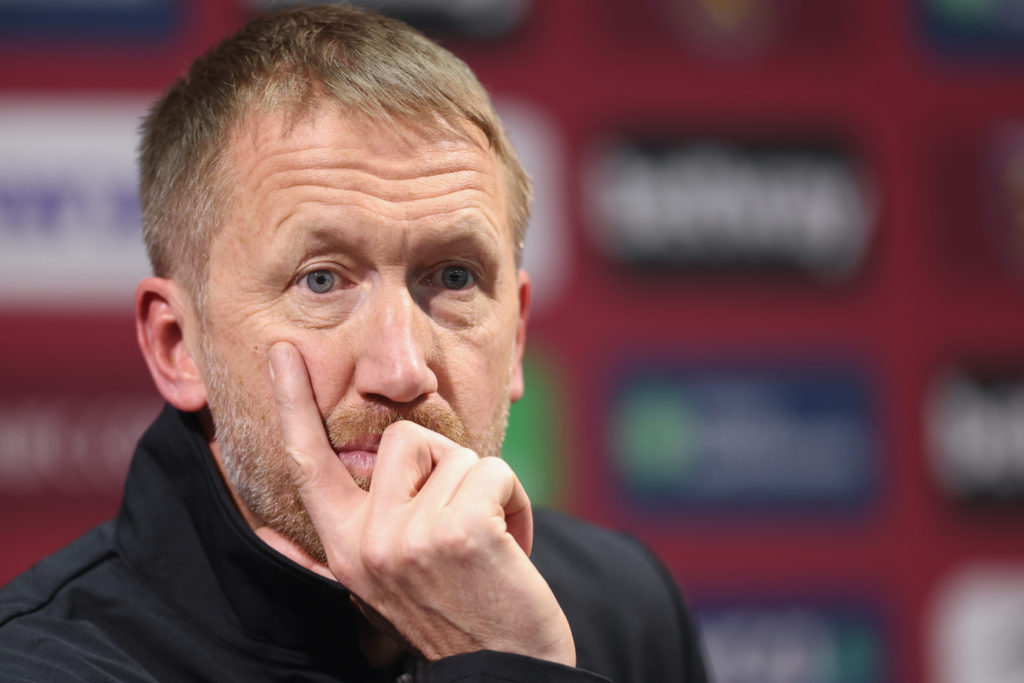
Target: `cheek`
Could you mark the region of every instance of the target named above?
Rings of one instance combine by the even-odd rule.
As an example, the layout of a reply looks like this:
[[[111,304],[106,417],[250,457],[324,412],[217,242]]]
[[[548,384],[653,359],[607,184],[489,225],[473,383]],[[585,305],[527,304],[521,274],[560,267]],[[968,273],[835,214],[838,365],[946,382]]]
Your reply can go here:
[[[290,342],[297,348],[305,363],[311,386],[321,415],[328,415],[343,401],[350,385],[355,366],[351,351],[352,344],[338,329],[332,330],[330,334],[303,331],[297,332],[293,329],[286,335],[282,335],[278,340]]]
[[[269,305],[253,303],[242,295],[225,302],[211,303],[211,333],[218,341],[221,348],[240,358],[250,358],[266,365],[268,348],[281,337],[282,329]]]
[[[472,415],[484,420],[490,419],[498,402],[503,401],[508,391],[509,372],[514,350],[514,341],[503,336],[490,335],[482,344],[453,343],[449,348],[450,352],[445,367],[449,370],[451,386],[455,395],[452,399],[458,411],[467,419]]]
[[[269,349],[275,343],[285,341],[296,347],[303,358],[318,405],[324,414],[338,402],[346,384],[346,356],[339,350],[347,348],[345,341],[334,339],[337,334],[331,335],[276,321],[265,323],[258,314],[213,331],[218,340],[217,352],[229,368],[232,378],[256,399],[273,405],[273,390],[269,373]]]

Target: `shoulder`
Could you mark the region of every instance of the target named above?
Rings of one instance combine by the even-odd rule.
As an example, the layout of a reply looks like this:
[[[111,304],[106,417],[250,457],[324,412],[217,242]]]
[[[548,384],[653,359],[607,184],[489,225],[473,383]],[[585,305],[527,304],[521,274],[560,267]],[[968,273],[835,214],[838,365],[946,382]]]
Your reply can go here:
[[[0,589],[0,630],[20,618],[53,607],[55,598],[66,588],[109,560],[113,555],[113,524],[108,522],[96,528],[55,553],[45,558]]]
[[[69,681],[110,680],[116,672],[118,680],[139,680],[126,666],[115,663],[121,658],[103,630],[93,621],[92,614],[98,610],[111,584],[117,583],[112,522],[98,527],[37,564],[0,589],[0,679],[7,681]]]
[[[536,510],[535,515],[535,533],[532,560],[551,585],[562,590],[569,601],[584,600],[590,610],[615,609],[620,605],[628,605],[633,608],[650,607],[655,613],[665,611],[666,598],[676,593],[674,582],[656,557],[643,545],[628,534],[612,531],[551,510]]]
[[[689,611],[671,575],[652,552],[632,536],[608,530],[550,510],[536,510],[535,515],[535,534],[532,560],[551,587],[570,621],[576,643],[580,665],[617,681],[705,681],[701,650]]]
[[[627,563],[649,564],[653,558],[649,551],[633,537],[625,533],[610,530],[551,509],[534,509],[535,529],[535,546],[545,555],[545,559],[558,559],[570,563],[592,560],[599,558],[612,559],[604,556],[610,549],[624,552],[625,556],[617,559]],[[547,554],[553,552],[555,554],[549,558]]]

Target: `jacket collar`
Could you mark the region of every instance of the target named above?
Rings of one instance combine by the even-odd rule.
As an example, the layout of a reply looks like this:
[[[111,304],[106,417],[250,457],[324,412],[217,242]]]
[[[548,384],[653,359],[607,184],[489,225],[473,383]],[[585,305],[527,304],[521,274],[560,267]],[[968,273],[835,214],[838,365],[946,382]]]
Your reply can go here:
[[[182,612],[200,628],[232,646],[249,651],[258,643],[260,655],[294,663],[309,661],[310,665],[365,669],[365,660],[357,645],[356,620],[347,589],[291,562],[262,542],[239,514],[221,477],[196,416],[167,406],[139,443],[126,483],[124,502],[117,521],[117,543],[128,564],[172,609]]]

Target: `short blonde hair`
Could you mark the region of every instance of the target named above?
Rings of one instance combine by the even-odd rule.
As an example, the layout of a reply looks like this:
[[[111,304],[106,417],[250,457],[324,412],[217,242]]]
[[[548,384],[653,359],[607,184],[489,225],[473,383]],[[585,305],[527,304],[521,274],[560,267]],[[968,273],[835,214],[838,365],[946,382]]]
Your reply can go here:
[[[228,188],[223,187],[225,150],[234,133],[251,113],[281,111],[298,117],[324,101],[336,103],[343,111],[388,124],[412,121],[433,126],[460,126],[468,121],[483,132],[505,175],[509,209],[508,219],[516,262],[520,262],[531,198],[531,186],[488,96],[468,67],[451,53],[399,21],[348,5],[299,8],[257,18],[193,63],[188,71],[158,100],[143,123],[139,157],[143,236],[154,275],[178,279],[199,303],[204,297],[209,243],[221,223]]]

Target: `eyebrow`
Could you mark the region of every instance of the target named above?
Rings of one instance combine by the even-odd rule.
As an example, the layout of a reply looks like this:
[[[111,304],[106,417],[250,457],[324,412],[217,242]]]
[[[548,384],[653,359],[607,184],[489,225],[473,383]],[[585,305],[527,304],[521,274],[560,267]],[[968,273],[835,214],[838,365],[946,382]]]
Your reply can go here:
[[[438,226],[423,226],[415,229],[406,243],[418,252],[449,249],[468,246],[477,251],[489,252],[497,256],[501,250],[500,230],[496,230],[484,220],[474,217],[463,218]],[[289,244],[301,248],[301,258],[304,259],[319,253],[334,251],[357,254],[366,250],[360,243],[371,238],[373,226],[352,226],[346,229],[324,225],[313,224],[297,227],[289,232]]]
[[[437,241],[442,244],[451,244],[464,242],[481,243],[480,246],[499,252],[502,245],[499,237],[502,232],[500,228],[496,230],[488,223],[481,219],[473,217],[465,217],[436,229],[443,234]],[[434,236],[434,229],[428,229],[418,234],[423,235],[427,232]]]

